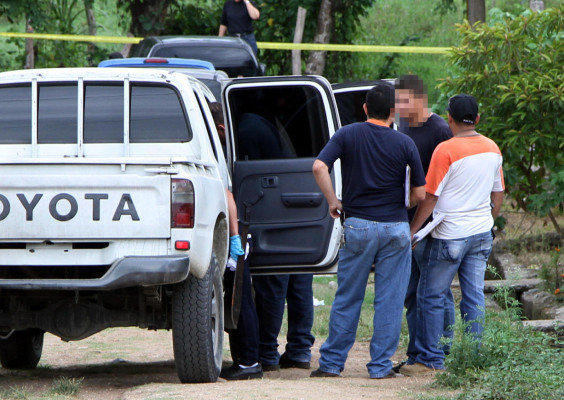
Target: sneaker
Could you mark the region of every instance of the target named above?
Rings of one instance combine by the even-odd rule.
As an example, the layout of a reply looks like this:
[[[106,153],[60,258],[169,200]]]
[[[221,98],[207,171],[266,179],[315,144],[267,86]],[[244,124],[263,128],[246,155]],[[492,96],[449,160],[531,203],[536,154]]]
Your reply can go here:
[[[263,377],[263,371],[260,364],[256,364],[258,365],[252,367],[244,368],[238,365],[234,365],[221,371],[220,377],[229,380],[239,380],[258,379]]]
[[[281,367],[277,364],[265,365],[263,363],[262,368],[262,370],[265,372],[279,371]]]
[[[406,376],[432,376],[441,371],[431,367],[425,365],[420,363],[414,363],[416,364],[405,365],[400,368],[400,373]]]
[[[371,377],[371,379],[388,379],[392,378],[403,377],[404,375],[400,373],[395,372],[394,370],[390,370],[385,376],[379,377]]]
[[[310,369],[310,362],[307,362],[295,361],[288,358],[285,353],[280,357],[279,363],[279,367],[283,369],[289,368]]]
[[[339,374],[323,371],[320,369],[318,369],[311,372],[310,377],[314,378],[331,377],[341,377],[341,375]]]
[[[393,371],[398,374],[400,373],[400,369],[405,365],[406,365],[407,361],[402,361],[397,365],[393,367],[392,368]]]

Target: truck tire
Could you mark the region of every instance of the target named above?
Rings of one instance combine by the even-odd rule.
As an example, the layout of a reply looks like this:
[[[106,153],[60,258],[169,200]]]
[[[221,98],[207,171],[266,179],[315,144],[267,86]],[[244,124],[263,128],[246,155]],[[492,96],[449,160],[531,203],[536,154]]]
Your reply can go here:
[[[204,383],[217,381],[221,369],[223,350],[223,320],[224,316],[222,278],[215,254],[213,254],[207,273],[201,280],[189,274],[185,281],[176,285],[173,297],[173,348],[177,373],[181,383]]]
[[[41,357],[44,337],[44,331],[36,329],[26,329],[28,330],[15,331],[6,339],[0,339],[0,361],[3,367],[7,369],[34,369],[37,365]]]

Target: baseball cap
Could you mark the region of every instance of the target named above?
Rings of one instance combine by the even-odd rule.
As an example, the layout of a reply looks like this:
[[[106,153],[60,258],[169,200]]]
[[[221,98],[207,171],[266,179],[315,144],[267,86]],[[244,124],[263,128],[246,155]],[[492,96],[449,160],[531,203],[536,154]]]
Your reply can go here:
[[[465,123],[470,124],[475,124],[476,119],[478,114],[478,105],[476,100],[473,96],[465,94],[460,94],[454,96],[449,99],[447,109],[446,109],[449,113],[456,121]]]

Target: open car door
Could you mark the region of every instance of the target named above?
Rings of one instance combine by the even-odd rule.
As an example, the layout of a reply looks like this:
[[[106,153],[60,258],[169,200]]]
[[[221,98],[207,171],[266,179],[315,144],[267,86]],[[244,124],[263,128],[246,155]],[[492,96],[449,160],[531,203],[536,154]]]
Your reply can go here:
[[[363,104],[364,104],[367,91],[374,86],[379,81],[358,81],[360,82],[337,83],[332,85],[333,92],[335,97],[342,126],[357,122],[363,122],[367,119],[363,109]],[[395,81],[392,79],[383,80],[393,85]],[[397,130],[397,126],[394,121],[390,127]]]
[[[233,193],[237,202],[239,222],[249,222],[249,232],[252,236],[251,269],[252,273],[331,272],[335,270],[341,231],[340,221],[332,218],[328,212],[328,204],[315,181],[312,172],[313,161],[339,126],[339,118],[330,84],[323,77],[309,76],[286,76],[237,79],[227,83],[223,91],[223,99],[228,127],[228,155],[233,173]],[[339,197],[341,192],[340,164],[336,163],[332,173],[333,182]]]

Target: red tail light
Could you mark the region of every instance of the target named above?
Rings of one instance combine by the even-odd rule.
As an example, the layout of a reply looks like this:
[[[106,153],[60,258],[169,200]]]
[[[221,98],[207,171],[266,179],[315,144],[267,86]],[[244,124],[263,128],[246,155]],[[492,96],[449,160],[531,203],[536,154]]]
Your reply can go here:
[[[172,195],[171,220],[171,228],[193,228],[194,224],[194,191],[192,182],[184,179],[172,179],[171,190]]]

